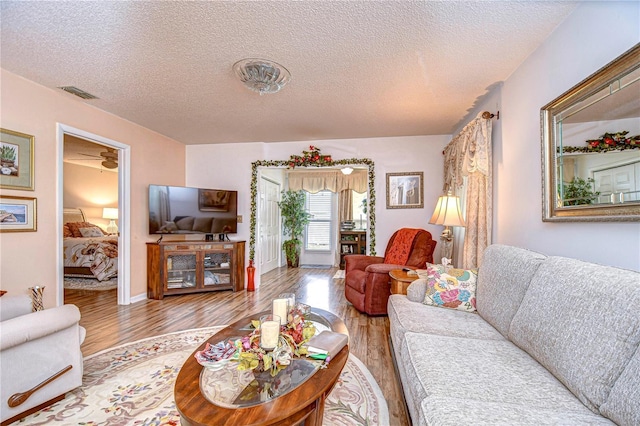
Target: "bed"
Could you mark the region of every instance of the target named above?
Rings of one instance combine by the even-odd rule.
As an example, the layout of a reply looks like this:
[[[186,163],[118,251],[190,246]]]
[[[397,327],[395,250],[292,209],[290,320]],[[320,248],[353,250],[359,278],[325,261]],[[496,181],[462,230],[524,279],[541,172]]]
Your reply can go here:
[[[96,225],[87,222],[83,211],[78,208],[65,208],[63,214],[63,231],[64,275],[68,277],[88,277],[103,281],[110,279],[117,276],[118,258],[118,240],[117,236],[104,235],[103,231]]]

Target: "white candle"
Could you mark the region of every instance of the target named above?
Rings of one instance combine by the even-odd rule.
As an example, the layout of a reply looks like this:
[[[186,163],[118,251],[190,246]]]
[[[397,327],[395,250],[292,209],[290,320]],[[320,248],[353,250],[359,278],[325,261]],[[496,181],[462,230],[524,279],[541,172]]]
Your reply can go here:
[[[268,349],[272,349],[276,347],[278,342],[279,335],[280,325],[279,321],[266,321],[261,324],[261,328],[260,343],[262,348]]]
[[[272,311],[273,315],[280,317],[280,323],[284,326],[287,322],[288,314],[287,309],[288,311],[288,299],[274,299],[273,304]]]

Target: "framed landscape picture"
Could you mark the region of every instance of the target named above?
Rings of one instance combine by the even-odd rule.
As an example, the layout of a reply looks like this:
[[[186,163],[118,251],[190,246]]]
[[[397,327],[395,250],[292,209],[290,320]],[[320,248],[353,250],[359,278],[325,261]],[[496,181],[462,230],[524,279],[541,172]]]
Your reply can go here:
[[[423,172],[408,172],[406,173],[386,173],[386,204],[388,209],[415,208],[424,208]]]
[[[37,231],[36,198],[26,197],[0,196],[0,232],[22,232]]]
[[[5,129],[0,129],[0,188],[11,189],[30,190],[34,190],[34,137],[30,135],[25,134]]]

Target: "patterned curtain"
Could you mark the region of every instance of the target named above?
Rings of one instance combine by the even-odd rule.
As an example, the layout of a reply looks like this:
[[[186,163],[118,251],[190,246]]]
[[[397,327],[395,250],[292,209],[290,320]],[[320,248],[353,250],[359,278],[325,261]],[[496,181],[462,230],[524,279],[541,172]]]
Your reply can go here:
[[[456,194],[465,193],[465,216],[466,228],[464,232],[464,239],[461,266],[466,269],[481,267],[483,250],[491,244],[492,224],[492,157],[491,138],[492,124],[491,119],[483,119],[480,114],[468,124],[447,146],[444,151],[445,161],[444,192],[450,190]]]

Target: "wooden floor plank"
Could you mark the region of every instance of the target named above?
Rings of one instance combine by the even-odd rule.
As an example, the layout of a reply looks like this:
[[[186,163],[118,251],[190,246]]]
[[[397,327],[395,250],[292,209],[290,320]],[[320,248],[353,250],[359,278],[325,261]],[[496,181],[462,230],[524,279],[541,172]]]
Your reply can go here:
[[[389,322],[387,316],[371,317],[357,311],[344,297],[344,279],[332,279],[337,269],[321,269],[289,268],[284,267],[271,271],[261,277],[261,287],[254,292],[236,292],[226,291],[173,296],[168,296],[161,300],[146,300],[126,306],[116,305],[116,290],[102,291],[65,290],[65,302],[77,305],[80,309],[82,317],[80,323],[88,332],[81,349],[86,356],[114,346],[156,335],[196,328],[229,324],[245,316],[271,309],[271,301],[281,293],[291,292],[296,294],[296,300],[332,312],[344,320],[350,334],[350,351],[366,365],[380,387],[389,407],[390,425],[404,426],[409,424],[402,402],[401,391],[394,372],[388,345]]]

